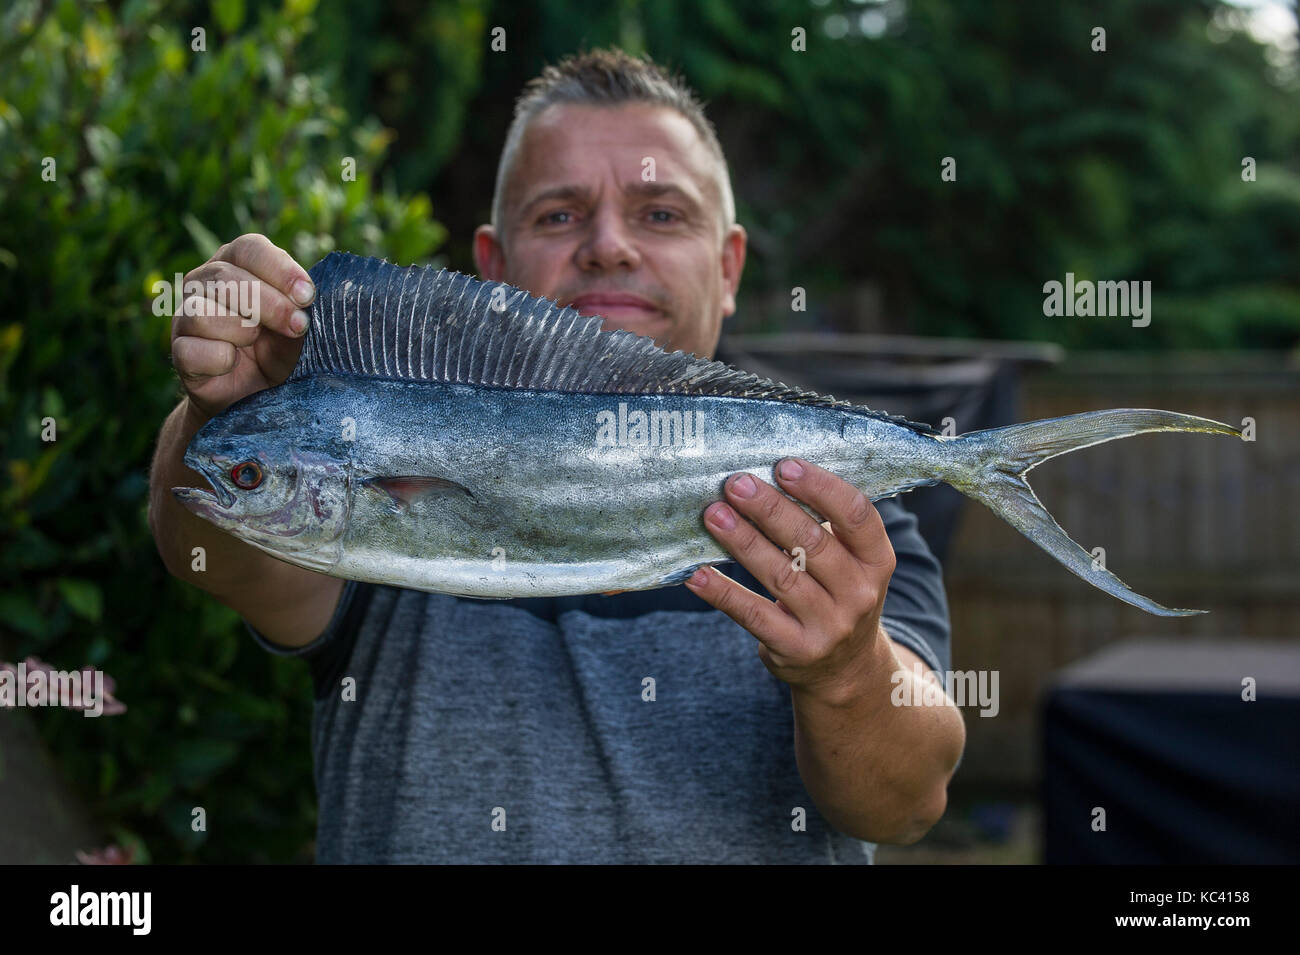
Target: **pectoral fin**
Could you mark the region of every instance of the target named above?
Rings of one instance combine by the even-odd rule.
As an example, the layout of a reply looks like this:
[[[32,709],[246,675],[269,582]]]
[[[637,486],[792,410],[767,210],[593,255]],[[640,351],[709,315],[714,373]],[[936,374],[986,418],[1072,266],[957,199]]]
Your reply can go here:
[[[431,495],[444,494],[462,494],[475,501],[475,496],[469,489],[458,483],[442,477],[423,475],[374,477],[363,483],[387,493],[398,510],[404,510],[417,500]]]

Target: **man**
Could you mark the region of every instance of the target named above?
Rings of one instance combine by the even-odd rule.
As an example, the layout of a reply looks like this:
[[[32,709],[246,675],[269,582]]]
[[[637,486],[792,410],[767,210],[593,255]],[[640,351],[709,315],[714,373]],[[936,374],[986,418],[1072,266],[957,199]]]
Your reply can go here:
[[[152,474],[151,525],[167,567],[240,612],[263,648],[309,661],[316,686],[313,734],[320,862],[870,862],[875,842],[908,843],[919,839],[945,811],[947,785],[965,744],[962,717],[940,689],[938,706],[895,706],[948,664],[948,620],[939,568],[898,502],[872,503],[847,483],[803,461],[781,464],[782,489],[829,519],[821,526],[768,483],[737,474],[702,519],[739,565],[701,572],[683,587],[611,596],[484,601],[345,582],[281,563],[196,519],[173,501],[169,487],[206,483],[180,462],[185,446],[203,422],[243,396],[284,380],[297,359],[314,291],[302,266],[261,236],[243,236],[225,246],[186,279],[261,281],[261,325],[251,328],[201,301],[189,303],[173,328],[173,358],[187,395],[162,428]],[[476,230],[474,252],[480,274],[607,318],[607,326],[654,337],[661,345],[711,357],[734,305],[747,243],[736,223],[727,167],[713,130],[690,91],[647,61],[598,50],[550,67],[524,90],[502,152],[491,223]],[[207,548],[207,572],[189,571],[194,546]],[[785,551],[807,553],[800,572]]]

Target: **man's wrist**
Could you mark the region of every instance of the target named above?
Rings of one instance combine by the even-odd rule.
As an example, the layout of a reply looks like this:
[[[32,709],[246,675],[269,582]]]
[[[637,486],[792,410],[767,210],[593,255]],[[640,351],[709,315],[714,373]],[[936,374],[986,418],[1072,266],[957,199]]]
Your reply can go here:
[[[892,640],[878,622],[875,637],[857,658],[849,663],[843,672],[819,684],[792,687],[794,702],[798,705],[811,705],[834,710],[851,709],[871,704],[881,694],[881,690],[890,687],[892,674],[902,666],[893,650]]]

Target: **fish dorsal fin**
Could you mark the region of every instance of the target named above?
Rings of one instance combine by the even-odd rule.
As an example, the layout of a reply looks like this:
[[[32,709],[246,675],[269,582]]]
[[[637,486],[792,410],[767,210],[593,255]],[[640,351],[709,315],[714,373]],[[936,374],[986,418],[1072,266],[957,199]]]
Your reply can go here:
[[[620,394],[649,393],[689,394],[777,400],[867,413],[928,432],[927,427],[754,375],[724,364],[679,351],[665,352],[651,339],[620,330],[603,331],[601,319],[501,283],[480,281],[460,273],[420,266],[400,267],[379,259],[334,251],[309,270],[317,292],[303,349],[289,381],[329,374],[402,380],[421,380],[492,387]]]

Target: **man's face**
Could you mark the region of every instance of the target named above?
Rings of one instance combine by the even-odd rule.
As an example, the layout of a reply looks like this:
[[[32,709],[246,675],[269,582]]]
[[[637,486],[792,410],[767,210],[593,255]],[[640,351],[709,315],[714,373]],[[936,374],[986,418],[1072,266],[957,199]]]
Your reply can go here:
[[[534,118],[525,133],[504,191],[504,209],[499,232],[482,225],[475,235],[475,256],[481,276],[487,280],[503,281],[607,320],[604,326],[654,338],[660,346],[712,357],[725,316],[732,315],[745,253],[745,231],[739,226],[724,228],[716,162],[690,122],[672,109],[645,104],[604,107],[565,104],[550,107]]]

